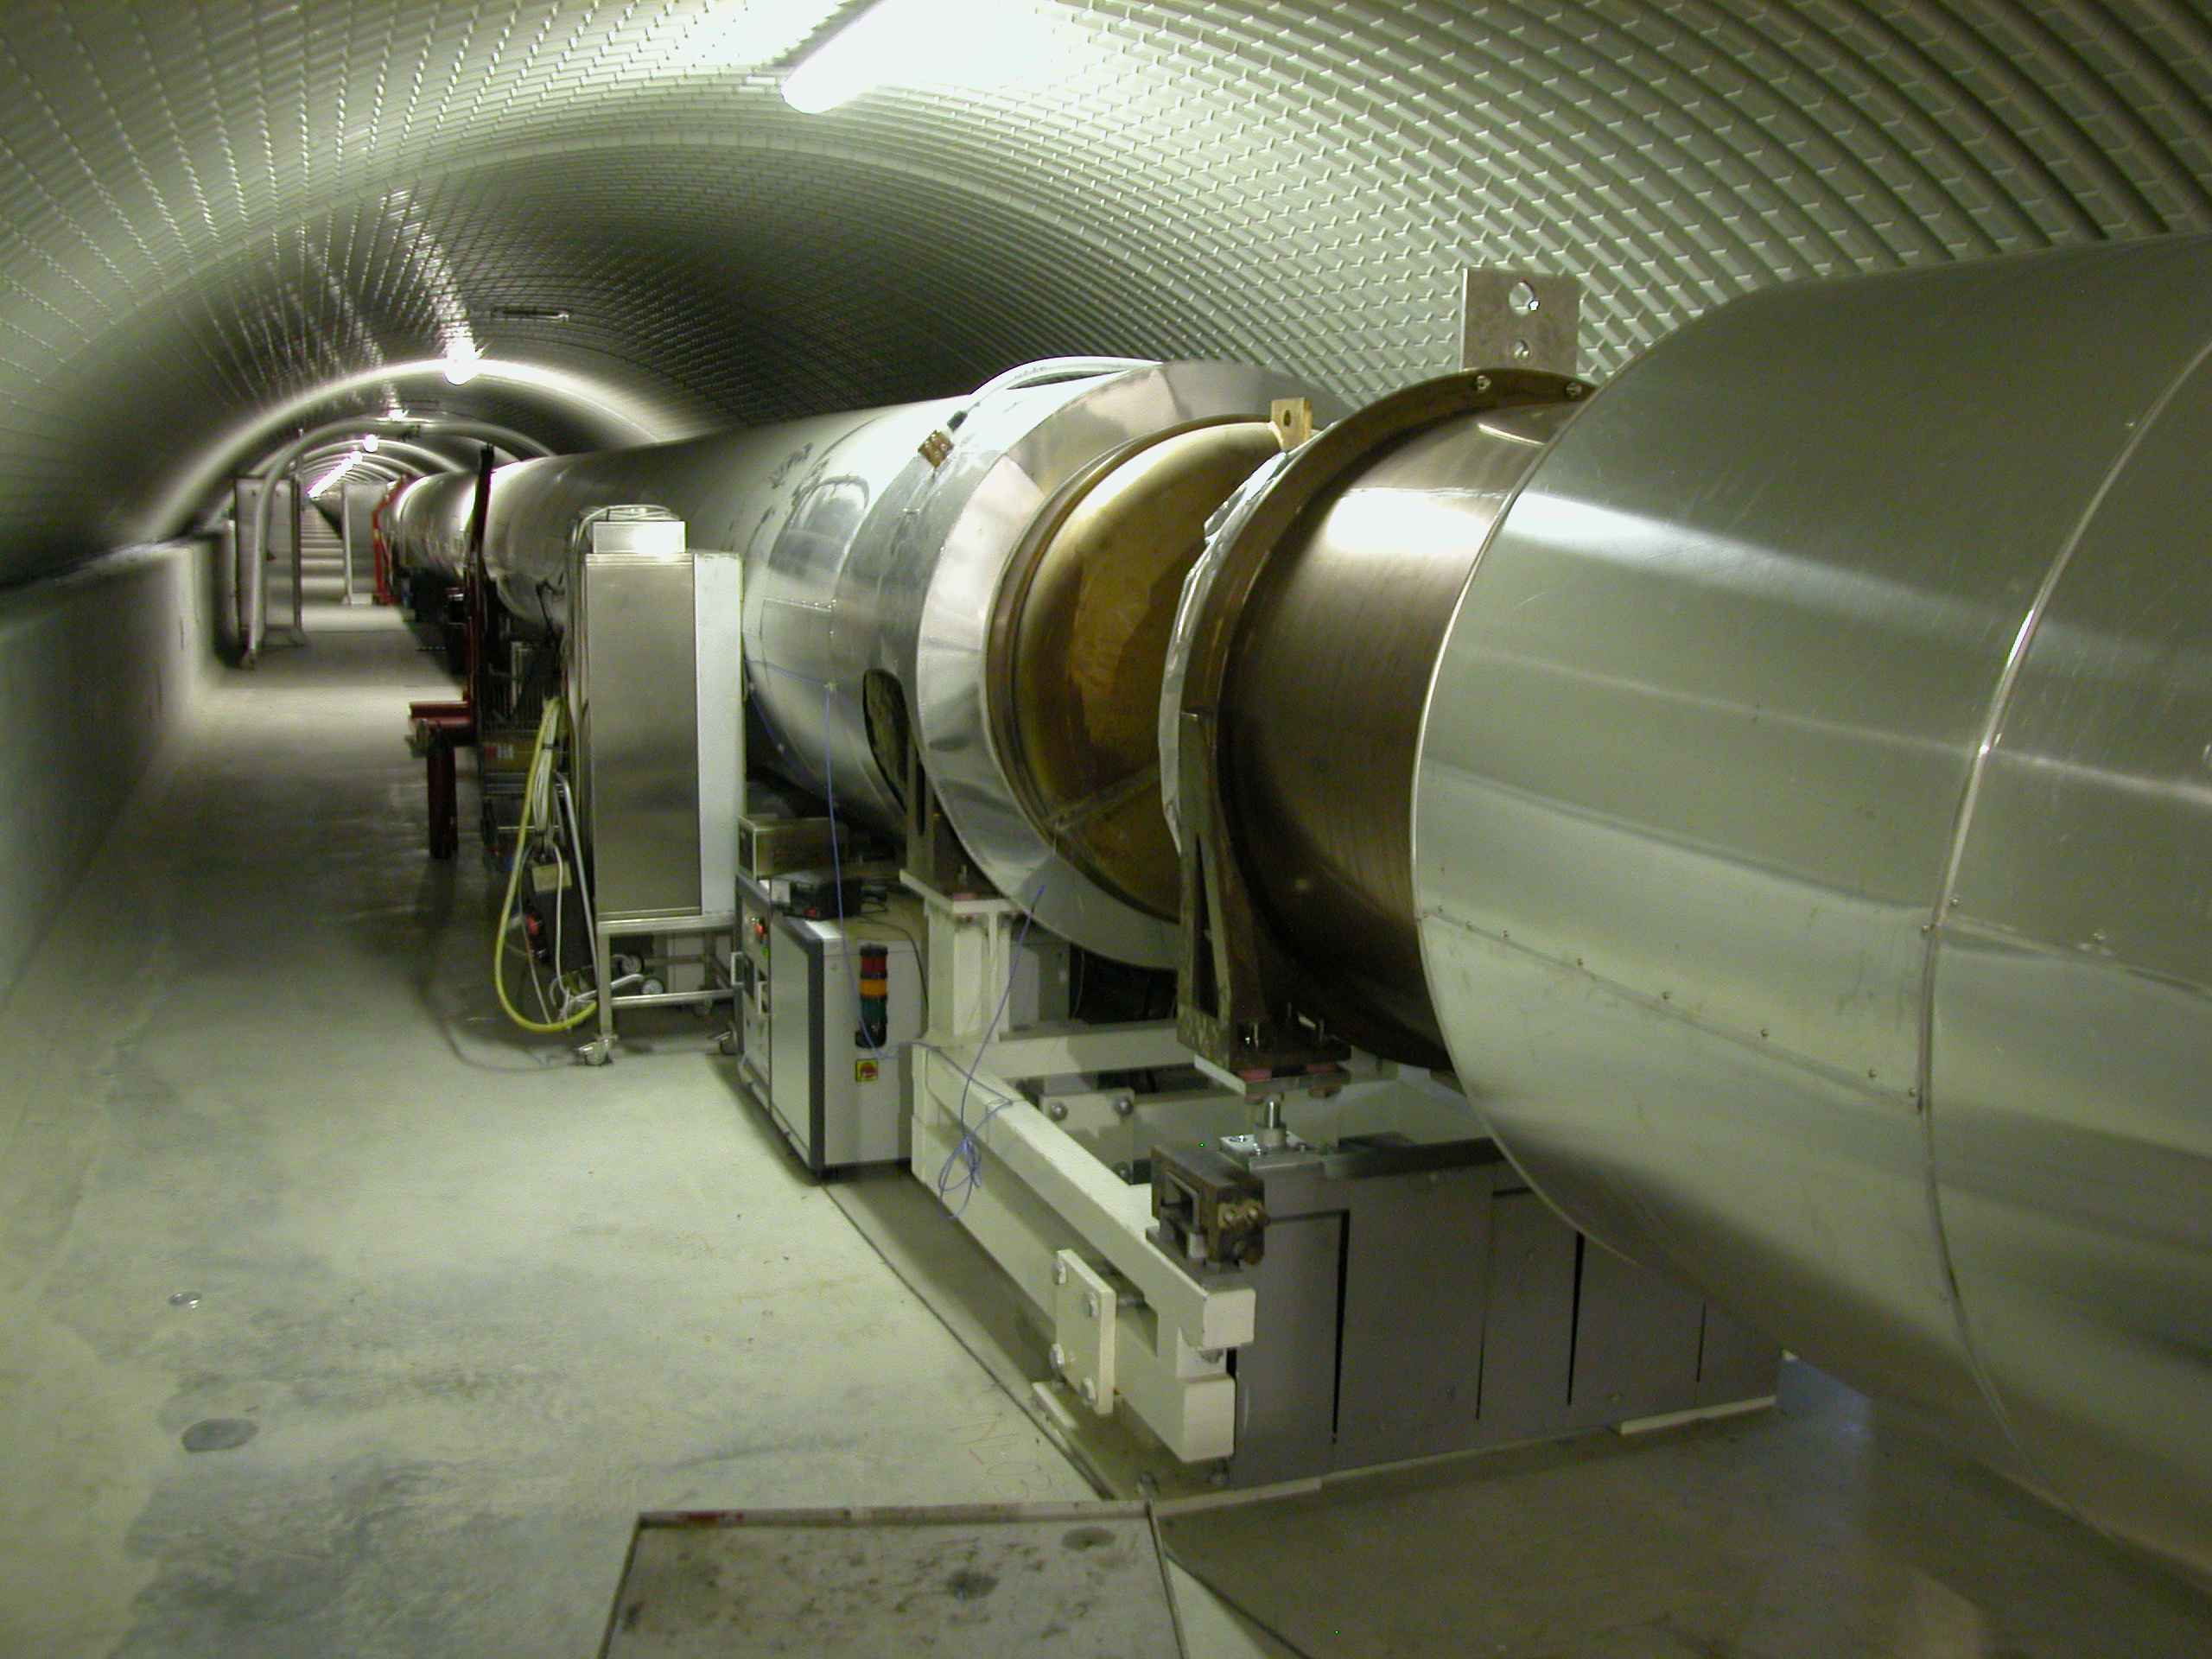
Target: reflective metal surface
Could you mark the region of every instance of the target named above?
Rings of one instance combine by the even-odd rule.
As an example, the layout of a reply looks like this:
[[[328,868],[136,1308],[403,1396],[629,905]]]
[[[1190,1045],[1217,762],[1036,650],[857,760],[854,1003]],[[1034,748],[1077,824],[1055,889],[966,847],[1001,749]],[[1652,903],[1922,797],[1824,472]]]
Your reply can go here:
[[[439,472],[410,480],[397,486],[385,501],[380,519],[382,532],[397,563],[404,567],[435,570],[457,579],[466,567],[469,516],[475,481],[473,474]]]
[[[1421,715],[1446,626],[1499,510],[1579,404],[1561,402],[1461,415],[1411,437],[1316,505],[1263,569],[1243,613],[1223,696],[1224,763],[1255,891],[1282,938],[1343,1010],[1359,1009],[1433,1046],[1441,1040],[1427,999],[1415,925],[1412,887],[1411,787]],[[1388,1039],[1379,1033],[1357,1032],[1370,1047]]]
[[[1590,388],[1551,372],[1497,368],[1420,381],[1325,426],[1279,410],[1284,454],[1259,470],[1222,508],[1180,595],[1162,679],[1159,747],[1177,783],[1166,798],[1180,858],[1182,930],[1178,963],[1178,1035],[1205,1064],[1248,1076],[1288,1075],[1341,1062],[1354,1044],[1387,1058],[1433,1067],[1446,1064],[1421,983],[1407,894],[1405,822],[1421,699],[1458,588],[1471,564],[1481,536],[1424,534],[1415,509],[1402,511],[1381,548],[1358,527],[1364,510],[1439,493],[1447,505],[1428,517],[1453,521],[1452,500],[1471,494],[1484,527],[1548,430],[1542,419],[1515,438],[1509,423],[1473,439],[1472,478],[1424,477],[1428,491],[1386,485],[1344,512],[1344,547],[1314,529],[1363,478],[1421,436],[1515,408],[1576,404]]]
[[[962,405],[948,400],[854,416],[830,417],[779,429],[791,436],[761,454],[768,467],[748,474],[720,532],[747,560],[745,646],[750,697],[773,750],[766,759],[853,817],[895,823],[900,806],[891,779],[901,756],[879,757],[868,736],[862,684],[870,670],[887,670],[905,683],[916,607],[899,576],[899,537],[909,506],[931,475],[920,444]]]
[[[1996,717],[1960,841],[1934,976],[1930,1049],[1933,1157],[1940,1212],[1973,1357],[2008,1428],[2042,1476],[2063,1497],[2120,1530],[2203,1566],[2212,1562],[2212,377],[2202,355],[2158,406],[2146,411],[2050,588]],[[2212,261],[2199,263],[2194,291],[2201,308]]]
[[[992,880],[1052,931],[1090,950],[1127,962],[1165,967],[1174,960],[1174,926],[1107,892],[1054,848],[1023,809],[994,749],[984,696],[990,616],[1008,558],[1026,528],[1061,488],[1090,464],[1146,434],[1222,416],[1264,416],[1274,398],[1312,395],[1311,389],[1271,372],[1219,363],[1165,363],[1023,396],[1055,399],[1044,417],[1009,402],[978,410],[962,428],[959,445],[903,533],[915,549],[937,549],[921,614],[912,686],[925,762],[964,845]]]
[[[1423,734],[1415,804],[1414,884],[1431,988],[1461,1077],[1517,1162],[1573,1220],[1629,1253],[1674,1268],[1786,1343],[1853,1380],[1941,1411],[2001,1465],[2113,1530],[2212,1570],[2211,1118],[2201,1086],[2212,1055],[2203,894],[2212,879],[2204,559],[2208,243],[2198,238],[1777,290],[1726,305],[1661,345],[1601,392],[1543,460],[1480,560],[1440,658]]]
[[[552,458],[499,468],[493,475],[485,567],[508,609],[550,630],[565,626],[571,572],[589,515],[616,505],[657,505],[685,520],[693,548],[734,550],[745,558],[745,654],[750,696],[772,752],[757,755],[849,814],[890,824],[901,814],[896,787],[870,731],[870,687],[896,686],[947,814],[982,870],[1056,932],[1103,955],[1160,966],[1172,958],[1173,928],[1094,858],[1071,864],[1046,843],[1066,829],[1017,797],[991,740],[986,686],[1014,696],[1014,677],[992,672],[988,625],[1008,561],[1046,503],[1092,464],[1160,433],[1203,422],[1265,416],[1270,400],[1302,389],[1268,372],[1220,364],[1122,365],[1120,360],[1068,359],[1009,372],[969,397],[823,417],[664,445]],[[405,486],[386,511],[387,533],[399,558],[454,572],[466,555],[474,479],[437,477]],[[1151,741],[1159,652],[1130,637],[1117,610],[1084,621],[1091,669],[1126,658],[1096,705],[1125,715],[1140,750]],[[1197,496],[1180,517],[1199,521],[1249,466],[1199,467]],[[1158,554],[1148,536],[1109,536],[1097,548],[1141,564]],[[1192,523],[1170,537],[1171,565],[1198,532]],[[1181,567],[1149,579],[1171,596]],[[1172,596],[1158,601],[1161,650]],[[1132,821],[1157,805],[1133,799]]]
[[[1139,438],[1134,454],[1109,455],[1071,482],[1032,524],[1000,585],[989,651],[1002,675],[990,698],[995,747],[1027,809],[1064,854],[1137,908],[1171,921],[1179,906],[1179,861],[1163,808],[1158,709],[1172,623],[1187,573],[1204,549],[1205,522],[1227,497],[1281,447],[1270,423],[1226,418],[1155,438]]]
[[[927,471],[918,445],[962,404],[949,400],[817,418],[668,444],[556,457],[497,469],[484,560],[502,601],[516,616],[555,632],[566,626],[569,585],[588,514],[620,504],[662,506],[685,520],[692,547],[741,553],[746,562],[744,632],[752,699],[774,748],[760,757],[858,816],[886,822],[897,815],[896,798],[867,740],[859,691],[860,678],[892,651],[880,626],[883,550],[891,545],[906,494]],[[387,534],[399,559],[456,573],[466,557],[473,477],[420,480],[400,491],[385,513]]]
[[[722,894],[702,894],[696,686],[694,570],[682,523],[664,520],[603,524],[582,562],[571,652],[582,800],[593,850],[592,887],[596,919],[602,923],[699,914],[703,907],[727,908]]]

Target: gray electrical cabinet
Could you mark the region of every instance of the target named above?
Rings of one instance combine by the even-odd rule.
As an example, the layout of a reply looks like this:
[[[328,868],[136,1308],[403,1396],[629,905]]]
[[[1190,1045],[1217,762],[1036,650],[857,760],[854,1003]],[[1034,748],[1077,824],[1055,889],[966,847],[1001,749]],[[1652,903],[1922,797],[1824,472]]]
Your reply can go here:
[[[810,1171],[816,1174],[900,1160],[909,1154],[904,1051],[924,1027],[922,979],[916,948],[921,925],[918,912],[902,917],[817,920],[787,914],[757,885],[741,880],[738,885],[741,1076]],[[886,951],[888,990],[880,1035],[863,1033],[860,978],[862,950],[872,945]],[[912,903],[899,894],[892,904],[911,911]]]

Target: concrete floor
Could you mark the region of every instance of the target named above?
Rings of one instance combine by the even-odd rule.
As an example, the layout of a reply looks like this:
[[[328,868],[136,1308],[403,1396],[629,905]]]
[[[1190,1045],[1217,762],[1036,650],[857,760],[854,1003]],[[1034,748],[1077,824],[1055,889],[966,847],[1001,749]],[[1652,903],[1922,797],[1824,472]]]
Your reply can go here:
[[[213,694],[202,733],[172,777],[144,791],[38,951],[0,1024],[0,1653],[9,1656],[582,1656],[596,1650],[634,1516],[640,1509],[1086,1498],[1090,1491],[743,1109],[702,1033],[595,1071],[570,1065],[560,1039],[522,1039],[494,1015],[486,983],[486,873],[475,857],[434,866],[421,853],[421,769],[402,747],[405,700],[444,694],[443,682],[385,613],[327,617],[309,649],[277,652]]]

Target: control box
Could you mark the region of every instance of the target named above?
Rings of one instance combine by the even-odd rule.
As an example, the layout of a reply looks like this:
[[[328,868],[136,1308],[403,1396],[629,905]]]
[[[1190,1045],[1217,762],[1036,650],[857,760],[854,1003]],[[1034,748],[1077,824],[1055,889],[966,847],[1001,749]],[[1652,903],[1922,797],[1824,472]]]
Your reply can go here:
[[[923,982],[918,950],[923,925],[918,905],[905,893],[891,895],[888,910],[840,920],[804,918],[779,907],[762,887],[741,877],[738,882],[738,968],[741,1078],[811,1173],[819,1176],[868,1165],[896,1162],[909,1155],[905,1049],[924,1029]]]

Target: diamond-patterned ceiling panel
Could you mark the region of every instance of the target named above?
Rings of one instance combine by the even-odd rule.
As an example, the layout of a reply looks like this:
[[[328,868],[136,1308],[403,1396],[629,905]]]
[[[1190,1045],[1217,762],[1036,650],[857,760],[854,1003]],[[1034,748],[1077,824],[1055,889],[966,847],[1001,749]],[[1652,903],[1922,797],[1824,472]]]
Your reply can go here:
[[[161,530],[236,455],[329,413],[398,401],[512,423],[564,447],[956,390],[1024,357],[1065,352],[1236,355],[1302,372],[1357,399],[1449,365],[1458,267],[1509,263],[1573,272],[1586,283],[1585,353],[1599,373],[1710,304],[1766,283],[2212,225],[2212,22],[2186,0],[1415,0],[1412,2],[942,0],[942,38],[880,88],[823,116],[794,112],[776,92],[778,71],[838,10],[830,0],[0,0],[0,581]],[[420,367],[460,340],[519,370],[453,387]]]

